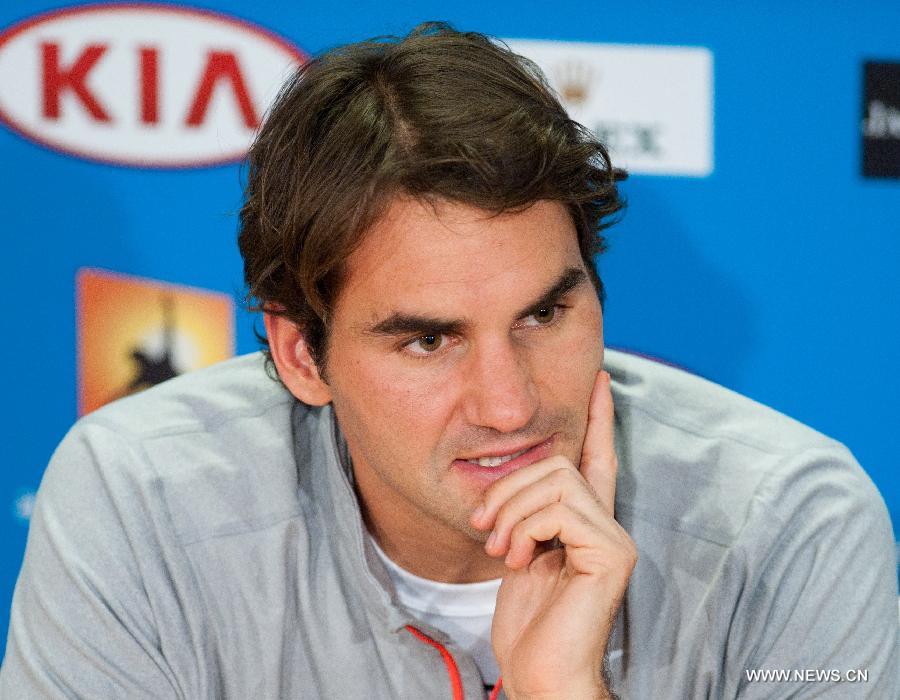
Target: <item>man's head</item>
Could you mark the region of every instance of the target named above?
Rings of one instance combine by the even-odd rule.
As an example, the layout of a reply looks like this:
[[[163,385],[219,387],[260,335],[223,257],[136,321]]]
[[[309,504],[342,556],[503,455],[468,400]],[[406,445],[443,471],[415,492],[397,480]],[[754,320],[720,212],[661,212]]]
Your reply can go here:
[[[600,232],[622,205],[614,182],[625,174],[612,168],[606,150],[582,126],[570,120],[535,65],[480,34],[458,32],[444,24],[428,22],[401,39],[378,39],[336,48],[305,64],[282,90],[250,152],[246,199],[242,211],[239,241],[250,297],[260,309],[283,315],[303,329],[312,356],[323,376],[327,368],[329,317],[344,279],[344,262],[397,195],[465,203],[496,213],[519,209],[544,198],[562,203],[572,217],[582,258],[603,305],[604,291],[592,260],[606,248]]]
[[[578,463],[586,426],[588,399],[602,359],[602,288],[592,260],[604,247],[599,231],[621,206],[607,152],[582,127],[570,121],[534,66],[478,34],[461,34],[443,25],[427,25],[401,40],[367,42],[337,49],[307,65],[282,91],[253,148],[240,239],[250,293],[264,310],[269,349],[281,380],[296,397],[312,406],[331,403],[348,445],[367,523],[381,540],[388,529],[421,547],[417,561],[455,541],[461,551],[486,537],[466,522],[486,486],[503,472],[477,463],[535,448],[522,459],[534,460],[558,453]]]

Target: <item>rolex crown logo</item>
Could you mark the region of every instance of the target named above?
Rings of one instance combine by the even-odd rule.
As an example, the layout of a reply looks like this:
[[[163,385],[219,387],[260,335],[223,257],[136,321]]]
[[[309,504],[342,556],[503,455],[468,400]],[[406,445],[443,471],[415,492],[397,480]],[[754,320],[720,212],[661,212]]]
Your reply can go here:
[[[590,92],[590,87],[593,80],[595,71],[590,65],[576,60],[567,60],[557,65],[553,72],[561,99],[568,105],[579,106],[587,102]]]

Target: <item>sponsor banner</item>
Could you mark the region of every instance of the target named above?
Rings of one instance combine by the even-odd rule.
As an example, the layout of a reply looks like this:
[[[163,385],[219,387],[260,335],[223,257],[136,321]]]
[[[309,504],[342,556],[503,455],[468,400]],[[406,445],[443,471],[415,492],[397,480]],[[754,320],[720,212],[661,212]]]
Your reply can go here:
[[[862,135],[862,168],[864,176],[878,178],[900,178],[900,62],[865,62],[864,67],[863,112]]]
[[[181,6],[131,3],[75,6],[30,18],[0,32],[0,120],[23,136],[55,150],[101,162],[144,167],[197,167],[237,161],[244,156],[264,113],[287,76],[307,58],[304,53],[285,40],[257,26],[223,14]]]
[[[226,359],[234,354],[234,307],[232,299],[226,294],[191,288],[94,269],[81,269],[77,277],[78,381],[79,416],[87,413],[108,402],[136,392],[182,373]]]
[[[614,165],[638,174],[705,176],[713,171],[713,59],[710,51],[702,47],[677,47],[642,45],[621,45],[510,39],[505,41],[513,51],[533,60],[541,69],[573,119],[591,129],[609,149]]]

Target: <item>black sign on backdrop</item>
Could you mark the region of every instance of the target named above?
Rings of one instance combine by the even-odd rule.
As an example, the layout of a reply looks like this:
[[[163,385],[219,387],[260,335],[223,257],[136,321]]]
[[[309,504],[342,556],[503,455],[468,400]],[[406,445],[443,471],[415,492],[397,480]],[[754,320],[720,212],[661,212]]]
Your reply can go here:
[[[887,177],[900,178],[900,62],[865,62],[864,67],[863,121],[862,126],[863,147],[862,170],[865,177]]]

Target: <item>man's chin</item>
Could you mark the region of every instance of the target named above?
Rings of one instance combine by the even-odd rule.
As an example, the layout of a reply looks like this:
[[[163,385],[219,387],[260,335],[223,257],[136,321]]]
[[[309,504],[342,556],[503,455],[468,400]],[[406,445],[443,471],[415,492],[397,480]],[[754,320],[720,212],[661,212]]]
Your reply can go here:
[[[456,530],[461,533],[474,542],[482,546],[486,543],[490,535],[490,531],[480,530],[475,528],[466,520],[458,520],[449,524]]]
[[[468,525],[466,529],[466,534],[472,539],[481,545],[485,545],[490,535],[489,531],[478,530]]]

